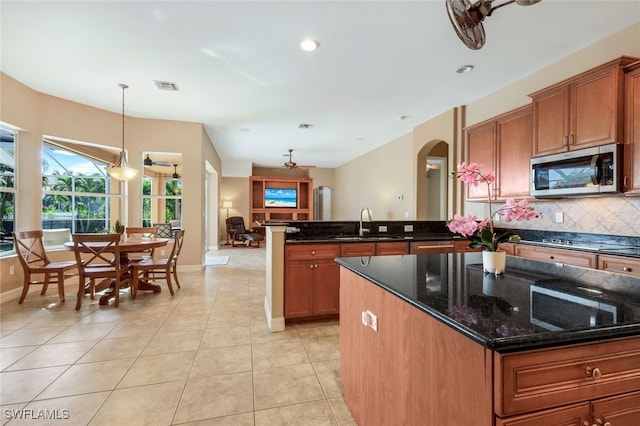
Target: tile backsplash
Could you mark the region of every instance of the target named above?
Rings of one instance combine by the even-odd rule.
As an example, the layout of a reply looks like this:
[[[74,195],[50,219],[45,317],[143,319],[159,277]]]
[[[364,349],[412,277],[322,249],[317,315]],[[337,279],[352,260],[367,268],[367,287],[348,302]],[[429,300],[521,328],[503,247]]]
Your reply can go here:
[[[549,231],[586,233],[640,237],[640,197],[631,197],[620,196],[616,197],[600,197],[572,199],[542,200],[537,200],[529,203],[542,213],[542,217],[531,221],[515,222],[508,223],[500,222],[498,226],[506,228],[531,229]],[[556,213],[562,213],[563,219],[561,223],[556,222]]]

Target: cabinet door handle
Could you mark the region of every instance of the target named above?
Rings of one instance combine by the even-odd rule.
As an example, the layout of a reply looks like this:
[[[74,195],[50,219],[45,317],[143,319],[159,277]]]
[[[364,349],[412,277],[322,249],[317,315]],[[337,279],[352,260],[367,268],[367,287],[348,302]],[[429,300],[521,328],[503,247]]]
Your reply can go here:
[[[313,249],[311,252],[311,255],[315,255],[316,253],[315,249],[314,251]]]
[[[603,423],[601,419],[596,419],[596,423],[592,426],[611,426],[611,423],[609,422],[605,422]]]
[[[624,272],[632,272],[632,268],[628,267],[626,267],[626,266],[622,268]]]
[[[548,255],[548,259],[553,260],[554,258],[554,256],[552,255]]]
[[[566,136],[564,136],[562,142],[562,146],[568,146],[568,137]]]
[[[568,145],[573,145],[574,143],[574,135],[570,134],[572,135],[569,135]]]
[[[313,269],[314,267],[314,266],[312,263],[310,266],[310,269]]]
[[[586,372],[587,376],[592,378],[595,380],[597,380],[601,378],[602,376],[602,374],[599,368],[586,367],[585,370],[585,374]]]

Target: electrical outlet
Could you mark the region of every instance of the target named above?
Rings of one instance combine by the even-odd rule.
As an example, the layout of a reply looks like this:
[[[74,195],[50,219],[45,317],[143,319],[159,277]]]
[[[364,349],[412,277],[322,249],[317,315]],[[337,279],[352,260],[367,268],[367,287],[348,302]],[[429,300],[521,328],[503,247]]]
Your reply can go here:
[[[9,275],[14,275],[15,273],[15,267],[16,266],[12,265],[10,266],[9,267]]]
[[[397,201],[401,201],[405,198],[404,197],[402,194],[400,194],[396,196],[397,200]]]
[[[411,224],[407,224],[409,225],[404,225],[404,232],[413,232],[413,225]]]
[[[378,232],[387,232],[387,226],[383,225],[380,225],[378,228]]]
[[[564,221],[564,216],[563,212],[556,212],[555,215],[555,222],[558,223],[563,223]]]
[[[373,330],[377,332],[377,327],[378,321],[377,316],[368,310],[361,312],[361,321],[364,326],[372,328]]]
[[[373,329],[373,330],[377,332],[378,330],[378,321],[377,316],[372,313],[369,311],[367,311],[367,312],[369,316],[369,327]]]
[[[161,249],[160,252],[161,256],[165,256],[166,255],[166,251],[165,249]]]

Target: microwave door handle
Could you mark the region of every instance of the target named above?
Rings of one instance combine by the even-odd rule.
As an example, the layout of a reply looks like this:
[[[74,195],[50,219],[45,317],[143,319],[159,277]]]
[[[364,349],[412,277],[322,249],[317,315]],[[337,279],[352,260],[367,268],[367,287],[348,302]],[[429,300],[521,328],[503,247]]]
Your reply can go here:
[[[594,155],[591,160],[590,169],[591,167],[591,180],[594,185],[599,185],[601,181],[602,177],[602,166],[601,162],[600,155]]]

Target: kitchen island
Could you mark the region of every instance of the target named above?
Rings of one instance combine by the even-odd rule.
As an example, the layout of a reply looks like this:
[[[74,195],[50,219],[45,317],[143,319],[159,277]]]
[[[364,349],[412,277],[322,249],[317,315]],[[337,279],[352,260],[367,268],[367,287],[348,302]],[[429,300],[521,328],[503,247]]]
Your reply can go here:
[[[640,424],[640,287],[637,279],[583,268],[562,267],[508,256],[506,275],[497,276],[482,273],[480,255],[475,253],[341,258],[340,307],[341,368],[345,400],[359,425],[395,424],[496,425],[599,424],[623,425]]]

